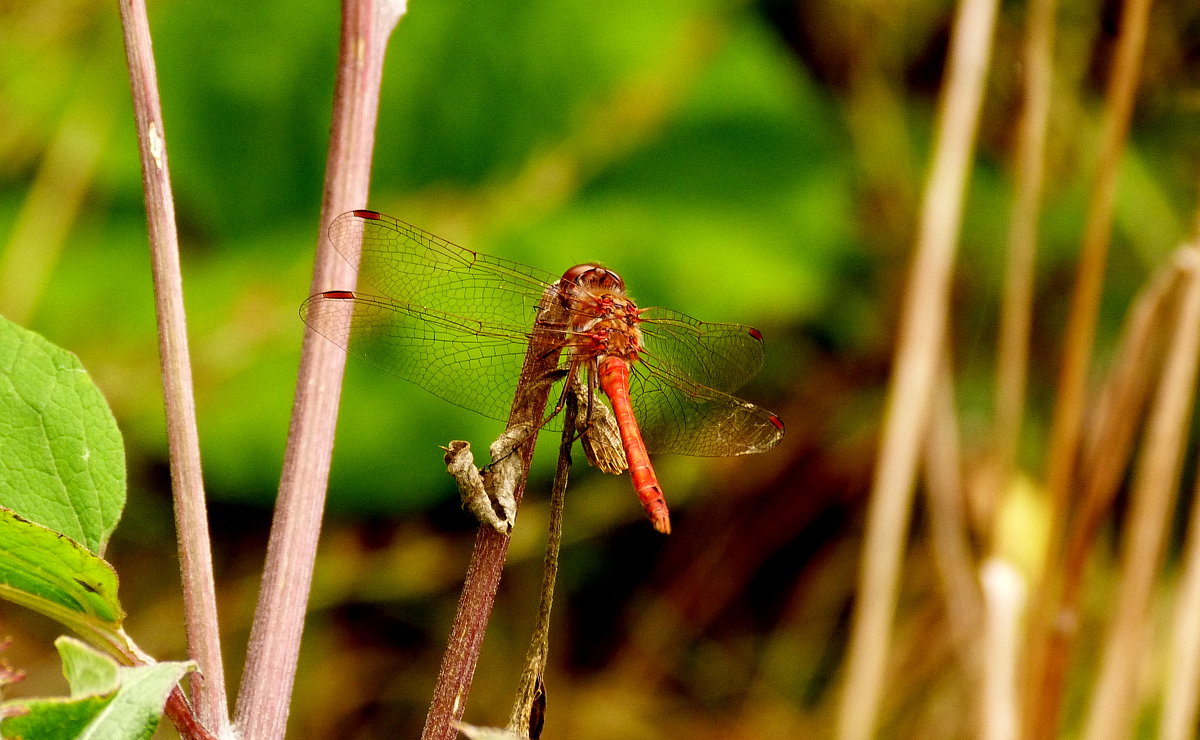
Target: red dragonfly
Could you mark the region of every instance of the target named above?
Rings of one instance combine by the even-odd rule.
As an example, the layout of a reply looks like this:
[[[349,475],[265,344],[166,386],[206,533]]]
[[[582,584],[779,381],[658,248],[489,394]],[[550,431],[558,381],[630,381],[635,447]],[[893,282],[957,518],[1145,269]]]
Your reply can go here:
[[[547,301],[559,301],[570,318],[563,325],[539,328],[561,337],[560,377],[569,385],[585,373],[590,403],[602,403],[597,387],[607,396],[618,427],[634,487],[656,531],[670,533],[669,512],[646,450],[704,456],[733,456],[767,451],[782,439],[784,427],[777,415],[731,395],[760,369],[764,355],[762,334],[743,325],[703,322],[663,308],[638,308],[626,294],[623,280],[612,271],[593,263],[572,267],[560,277],[518,263],[468,250],[384,214],[358,209],[334,219],[329,232],[334,247],[358,269],[360,290],[320,292],[303,302],[300,315],[309,326],[360,359],[422,387],[445,400],[493,418],[507,418],[537,314]]]

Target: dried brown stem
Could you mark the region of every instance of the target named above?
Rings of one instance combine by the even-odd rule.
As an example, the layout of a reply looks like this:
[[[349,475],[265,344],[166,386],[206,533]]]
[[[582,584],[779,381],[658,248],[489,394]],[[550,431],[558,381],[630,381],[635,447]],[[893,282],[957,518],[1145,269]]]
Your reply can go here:
[[[538,611],[516,697],[507,728],[509,732],[530,737],[536,735],[541,723],[531,721],[539,696],[544,697],[541,687],[548,655],[550,622],[561,544],[563,511],[570,468],[572,464],[571,449],[577,430],[573,422],[579,414],[577,395],[571,391],[566,398],[565,419],[557,466],[551,494],[547,543]]]
[[[1169,665],[1162,711],[1160,737],[1166,740],[1192,740],[1198,720],[1198,700],[1200,696],[1200,507],[1196,504],[1200,499],[1200,481],[1197,486],[1192,495],[1192,511],[1183,555],[1184,565],[1172,627],[1171,648],[1168,652]]]
[[[1023,577],[1011,564],[997,557],[984,562],[980,574],[985,606],[985,618],[982,682],[982,707],[978,737],[982,740],[1016,740],[1019,729],[1019,699],[1016,688],[1018,635],[1025,597]]]
[[[976,567],[970,547],[963,493],[957,421],[955,415],[950,359],[946,351],[938,367],[939,380],[932,399],[931,414],[924,449],[924,467],[934,559],[943,591],[953,640],[965,671],[970,675],[978,674],[979,648],[976,626],[982,617],[983,605],[979,586],[975,576]]]
[[[201,673],[190,681],[203,724],[220,732],[229,726],[211,557],[187,337],[178,246],[163,123],[146,9],[143,0],[121,0],[120,5],[141,159],[151,255],[174,504],[177,527],[187,636],[191,657],[198,662]],[[182,711],[186,703],[174,701],[169,707],[175,712]]]
[[[1118,169],[1126,140],[1131,110],[1138,80],[1151,0],[1130,0],[1125,4],[1117,53],[1108,88],[1100,157],[1092,187],[1079,267],[1071,303],[1063,365],[1060,375],[1051,442],[1047,486],[1056,504],[1062,508],[1075,469],[1080,431],[1101,288],[1109,243]]]
[[[1138,297],[1130,311],[1115,355],[1117,362],[1105,382],[1084,445],[1080,476],[1082,491],[1076,506],[1078,511],[1069,523],[1063,566],[1043,585],[1045,603],[1053,603],[1056,626],[1043,646],[1044,654],[1033,656],[1039,658],[1041,685],[1025,688],[1047,706],[1060,706],[1079,618],[1088,558],[1103,520],[1108,515],[1132,455],[1134,440],[1144,416],[1153,381],[1161,368],[1165,329],[1178,294],[1180,269],[1174,261],[1158,271]],[[1043,720],[1058,723],[1056,715],[1043,715]]]
[[[1123,154],[1147,31],[1150,0],[1128,0],[1124,6],[1116,54],[1108,87],[1100,155],[1092,187],[1078,271],[1072,298],[1051,432],[1047,484],[1051,505],[1048,548],[1034,604],[1029,635],[1031,648],[1025,733],[1029,738],[1055,737],[1062,691],[1044,691],[1046,666],[1062,657],[1049,655],[1054,630],[1062,626],[1055,613],[1059,590],[1055,585],[1063,554],[1070,489],[1076,470],[1088,375],[1110,233],[1119,162]]]
[[[1050,107],[1053,65],[1052,61],[1056,0],[1033,0],[1029,7],[1023,56],[1023,78],[1024,103],[1019,124],[1013,201],[1011,213],[1003,300],[1001,308],[995,393],[994,456],[983,499],[990,512],[997,511],[996,502],[1011,478],[1022,426],[1032,311],[1035,255],[1044,171],[1046,133]]]
[[[1200,483],[1198,483],[1191,502],[1192,512],[1183,554],[1183,569],[1178,592],[1178,602],[1174,616],[1168,672],[1161,716],[1160,737],[1166,740],[1185,740],[1194,737],[1200,698],[1200,505]],[[1200,240],[1189,249],[1194,259],[1200,261]]]
[[[243,737],[267,740],[284,736],[329,473],[345,353],[310,329],[305,334],[291,424],[261,589],[249,642],[247,661],[237,703],[236,724]],[[388,37],[406,8],[400,1],[348,0],[344,3],[331,137],[311,292],[352,285],[355,279],[350,264],[336,254],[325,238],[329,222],[340,212],[366,204],[383,62]]]
[[[1121,576],[1114,602],[1114,615],[1106,642],[1102,667],[1092,698],[1084,737],[1096,739],[1128,737],[1137,699],[1141,695],[1136,686],[1140,657],[1149,646],[1149,612],[1155,579],[1164,551],[1170,517],[1175,503],[1200,359],[1200,255],[1188,249],[1177,256],[1186,277],[1168,354],[1145,435],[1145,442],[1132,485],[1130,522],[1122,546]]]
[[[453,740],[456,733],[454,725],[462,717],[487,623],[489,619],[508,549],[509,539],[490,526],[481,526],[478,531],[455,617],[421,738],[425,740]],[[525,357],[507,429],[538,429],[544,414],[552,385],[548,380],[556,372],[562,347],[555,330],[544,328],[565,325],[566,309],[558,300],[543,300]],[[536,440],[536,430],[519,448],[520,468],[513,493],[515,503],[520,505]]]
[[[935,372],[943,340],[951,274],[965,188],[991,46],[997,3],[993,0],[965,0],[960,4],[954,27],[944,94],[938,118],[933,162],[923,202],[920,229],[902,307],[893,375],[889,389],[879,458],[869,504],[867,528],[845,681],[839,712],[839,737],[848,740],[872,737],[883,688],[886,657],[910,510],[920,442],[924,436]]]

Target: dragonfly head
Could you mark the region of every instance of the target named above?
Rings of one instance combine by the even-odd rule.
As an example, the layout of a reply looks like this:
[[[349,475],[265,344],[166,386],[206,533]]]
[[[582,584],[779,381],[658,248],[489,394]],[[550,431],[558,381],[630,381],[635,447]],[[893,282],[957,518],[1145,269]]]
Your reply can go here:
[[[625,288],[624,280],[615,272],[596,264],[580,264],[569,269],[562,275],[562,282],[576,285],[593,291],[616,292],[623,292]]]

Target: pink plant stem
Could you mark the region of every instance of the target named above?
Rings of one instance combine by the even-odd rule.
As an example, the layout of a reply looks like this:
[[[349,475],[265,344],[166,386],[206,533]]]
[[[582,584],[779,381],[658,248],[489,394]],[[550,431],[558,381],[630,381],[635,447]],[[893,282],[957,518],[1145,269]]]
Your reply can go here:
[[[174,505],[177,525],[187,638],[191,657],[197,661],[201,672],[192,676],[192,694],[199,707],[201,723],[220,732],[229,725],[217,613],[188,346],[180,264],[163,123],[146,8],[142,0],[121,0],[120,4],[141,160],[151,254]],[[188,709],[181,695],[170,706],[175,713]]]
[[[237,702],[236,725],[242,737],[263,740],[284,737],[328,480],[346,353],[309,329],[305,333],[291,425],[260,594],[250,638],[244,676]],[[384,55],[388,37],[405,10],[403,1],[347,0],[344,5],[331,137],[311,292],[353,285],[353,269],[332,250],[325,236],[329,222],[340,212],[366,205]]]

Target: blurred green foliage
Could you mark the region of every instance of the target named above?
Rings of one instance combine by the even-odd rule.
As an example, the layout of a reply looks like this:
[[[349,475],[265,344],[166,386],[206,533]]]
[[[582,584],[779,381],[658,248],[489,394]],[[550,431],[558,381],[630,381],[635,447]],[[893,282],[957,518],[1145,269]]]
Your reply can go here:
[[[555,271],[590,258],[618,268],[644,305],[669,305],[702,318],[756,323],[771,337],[821,311],[853,244],[852,207],[844,140],[827,99],[761,19],[738,4],[698,2],[606,6],[577,2],[415,4],[394,35],[386,68],[371,205],[468,245]],[[254,11],[216,4],[165,3],[151,10],[182,248],[207,480],[215,496],[269,502],[277,483],[301,331],[294,309],[305,296],[323,173],[338,19],[335,5],[266,3]],[[69,25],[52,11],[9,11],[17,29],[40,18],[64,24],[41,38],[10,31],[5,94],[24,136],[10,143],[0,191],[0,225],[15,218],[41,151],[53,145],[57,117],[79,105],[111,126],[92,181],[77,183],[87,194],[45,291],[31,307],[31,324],[80,354],[112,397],[134,460],[162,459],[163,447],[151,307],[131,114],[123,80],[119,30],[108,5],[77,6],[88,21]],[[347,385],[331,499],[332,507],[405,509],[454,495],[438,463],[438,445],[453,437],[488,440],[499,427],[372,371],[354,367]],[[35,59],[50,55],[61,68],[39,87],[27,86]]]
[[[553,647],[550,724],[561,737],[825,737],[842,642],[900,295],[917,222],[953,4],[697,0],[640,2],[415,0],[390,41],[369,204],[465,246],[554,271],[591,259],[619,270],[641,305],[665,305],[701,319],[755,324],[767,336],[767,367],[744,395],[784,416],[789,438],[771,455],[731,461],[657,460],[685,526],[664,543],[621,523],[641,518],[627,481],[577,471],[568,504],[558,644]],[[163,0],[150,7],[181,240],[206,481],[216,512],[254,512],[216,522],[223,551],[254,562],[249,575],[227,566],[223,612],[241,630],[248,622],[262,546],[244,531],[263,523],[278,482],[303,328],[296,307],[309,294],[340,18],[337,2],[189,3]],[[126,439],[133,502],[113,544],[138,575],[172,556],[166,510],[136,504],[167,499],[163,416],[140,178],[116,5],[92,0],[0,4],[0,313],[78,353],[111,404]],[[501,426],[354,362],[349,365],[328,506],[334,513],[320,559],[296,708],[312,737],[362,727],[356,737],[412,736],[420,724],[468,547],[439,516],[448,510],[467,529],[435,446],[460,437],[484,445]],[[1195,35],[1200,8],[1180,2],[1156,5],[1118,198],[1098,339],[1102,365],[1133,295],[1192,226],[1200,148]],[[1118,3],[1061,2],[1035,306],[1023,472],[1040,475],[1066,311],[1098,147],[1100,114]],[[1025,4],[1003,3],[961,234],[950,321],[965,470],[989,443],[997,319],[1008,226]],[[909,659],[889,736],[918,737],[930,726],[961,728],[964,682],[943,642],[927,549],[917,545],[907,568],[897,652]],[[528,497],[467,719],[504,715],[536,590],[543,496]],[[161,606],[166,567],[122,581],[122,597],[148,650],[181,651],[177,613]],[[543,449],[537,472],[547,477],[552,450]]]

